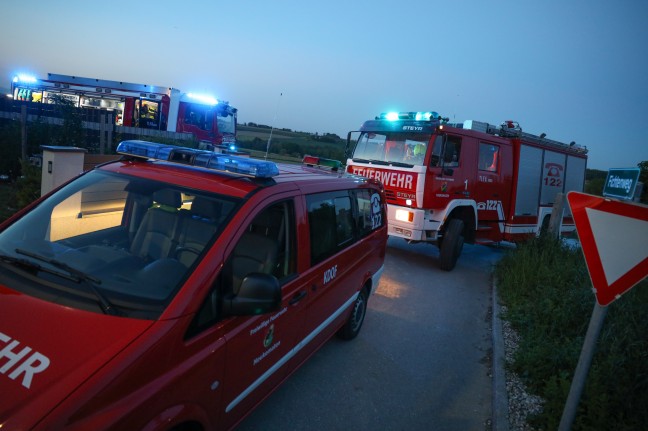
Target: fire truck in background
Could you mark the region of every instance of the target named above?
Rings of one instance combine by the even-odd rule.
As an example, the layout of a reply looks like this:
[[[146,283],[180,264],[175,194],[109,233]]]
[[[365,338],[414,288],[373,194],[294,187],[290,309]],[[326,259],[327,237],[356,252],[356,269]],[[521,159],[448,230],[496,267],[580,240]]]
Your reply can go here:
[[[485,243],[520,240],[537,233],[548,224],[556,194],[574,190],[583,191],[588,150],[572,142],[567,144],[548,139],[544,133],[538,136],[524,132],[516,121],[506,121],[499,126],[472,120],[452,124],[435,112],[403,112],[383,114],[364,123],[359,131],[348,133],[347,156],[347,172],[381,180],[385,188],[388,207],[388,233],[411,242],[430,242],[439,245],[441,268],[448,271],[454,268],[464,243]],[[568,207],[561,222],[561,233],[575,229]]]
[[[181,92],[179,89],[148,85],[48,73],[48,79],[38,79],[31,76],[19,75],[13,78],[11,92],[15,100],[46,103],[53,103],[56,97],[61,97],[73,102],[78,108],[103,109],[114,114],[115,126],[122,126],[193,134],[197,140],[216,146],[235,144],[237,117],[237,109],[230,106],[228,102],[219,101],[213,97]]]

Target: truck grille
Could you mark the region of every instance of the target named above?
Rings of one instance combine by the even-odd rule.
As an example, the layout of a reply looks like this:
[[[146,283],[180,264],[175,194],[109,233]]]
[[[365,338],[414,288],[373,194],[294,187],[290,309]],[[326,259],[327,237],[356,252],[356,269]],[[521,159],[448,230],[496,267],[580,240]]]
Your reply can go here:
[[[394,191],[385,189],[385,197],[388,203],[396,203],[397,199],[396,197],[396,193]]]

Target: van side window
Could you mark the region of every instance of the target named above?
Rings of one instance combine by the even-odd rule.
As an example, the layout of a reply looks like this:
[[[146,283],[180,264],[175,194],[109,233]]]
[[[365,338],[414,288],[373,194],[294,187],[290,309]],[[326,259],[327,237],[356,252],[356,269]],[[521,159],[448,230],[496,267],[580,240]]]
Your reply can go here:
[[[348,195],[341,197],[336,197],[334,200],[336,216],[336,225],[337,231],[336,238],[338,247],[342,246],[353,239],[353,218],[351,206],[351,200]]]
[[[313,265],[322,261],[328,257],[336,253],[338,249],[338,232],[336,218],[335,195],[328,192],[306,196],[310,232],[311,254],[311,264]],[[346,191],[338,192],[349,195]]]
[[[243,280],[249,273],[258,272],[274,275],[280,281],[295,272],[296,268],[295,237],[295,222],[293,201],[289,200],[276,203],[262,210],[246,228],[225,265],[225,270],[229,277],[230,288],[225,290],[236,295]]]
[[[274,275],[281,282],[296,273],[296,230],[293,200],[287,200],[272,205],[262,210],[246,228],[227,260],[221,273],[215,285],[207,296],[190,327],[187,338],[196,334],[209,327],[219,320],[220,305],[224,295],[237,294],[243,280],[248,274],[256,272]]]
[[[385,221],[379,194],[368,189],[361,189],[352,191],[352,194],[355,198],[357,206],[357,211],[356,224],[358,236],[361,238],[367,235],[376,229],[382,226]]]
[[[310,231],[311,255],[311,265],[315,265],[352,244],[357,240],[367,235],[372,231],[382,226],[384,222],[383,215],[383,207],[378,193],[372,193],[367,188],[357,190],[347,190],[314,194],[306,196]]]

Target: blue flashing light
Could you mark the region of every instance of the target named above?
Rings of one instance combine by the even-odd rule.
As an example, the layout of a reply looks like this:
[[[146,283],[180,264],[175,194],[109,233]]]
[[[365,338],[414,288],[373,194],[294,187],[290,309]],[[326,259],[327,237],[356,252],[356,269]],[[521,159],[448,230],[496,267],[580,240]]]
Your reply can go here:
[[[233,144],[232,144],[229,146],[229,150],[232,151],[236,151],[236,146]]]
[[[376,120],[381,120],[394,121],[403,120],[426,121],[448,121],[448,119],[440,116],[437,112],[433,111],[428,111],[426,112],[395,112],[381,113],[380,116],[376,117]]]
[[[431,119],[435,119],[439,117],[439,114],[435,112],[417,112],[415,115],[415,120],[418,121],[430,121]]]
[[[20,75],[16,75],[13,79],[13,82],[16,83],[21,82],[19,83],[33,84],[37,82],[37,80],[34,76],[22,74],[18,74]]]
[[[186,95],[190,98],[202,103],[213,105],[215,105],[219,103],[219,101],[215,98],[211,96],[207,95],[196,94],[192,93],[189,93]]]
[[[279,174],[278,167],[272,162],[258,160],[242,157],[232,156],[221,154],[215,154],[216,157],[211,158],[206,166],[209,168],[249,175],[259,178],[269,178]]]
[[[252,176],[258,178],[270,178],[279,174],[279,170],[275,163],[261,160],[229,155],[207,151],[161,144],[138,140],[122,141],[117,148],[117,153],[121,154],[191,165]]]
[[[117,153],[160,160],[167,160],[171,150],[179,147],[166,146],[145,141],[137,140],[130,140],[128,141],[122,141],[117,148]]]

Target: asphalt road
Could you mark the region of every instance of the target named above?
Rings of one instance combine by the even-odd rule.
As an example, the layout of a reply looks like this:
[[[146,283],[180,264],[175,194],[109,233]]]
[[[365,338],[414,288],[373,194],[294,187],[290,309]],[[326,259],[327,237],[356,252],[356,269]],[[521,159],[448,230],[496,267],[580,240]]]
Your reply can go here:
[[[481,246],[465,246],[456,268],[451,273],[438,269],[438,248],[427,244],[409,245],[402,240],[390,238],[383,276],[377,290],[372,295],[362,331],[356,339],[349,342],[333,339],[314,355],[240,425],[239,430],[491,430],[493,390],[491,364],[492,350],[490,269],[503,253],[500,249]]]

